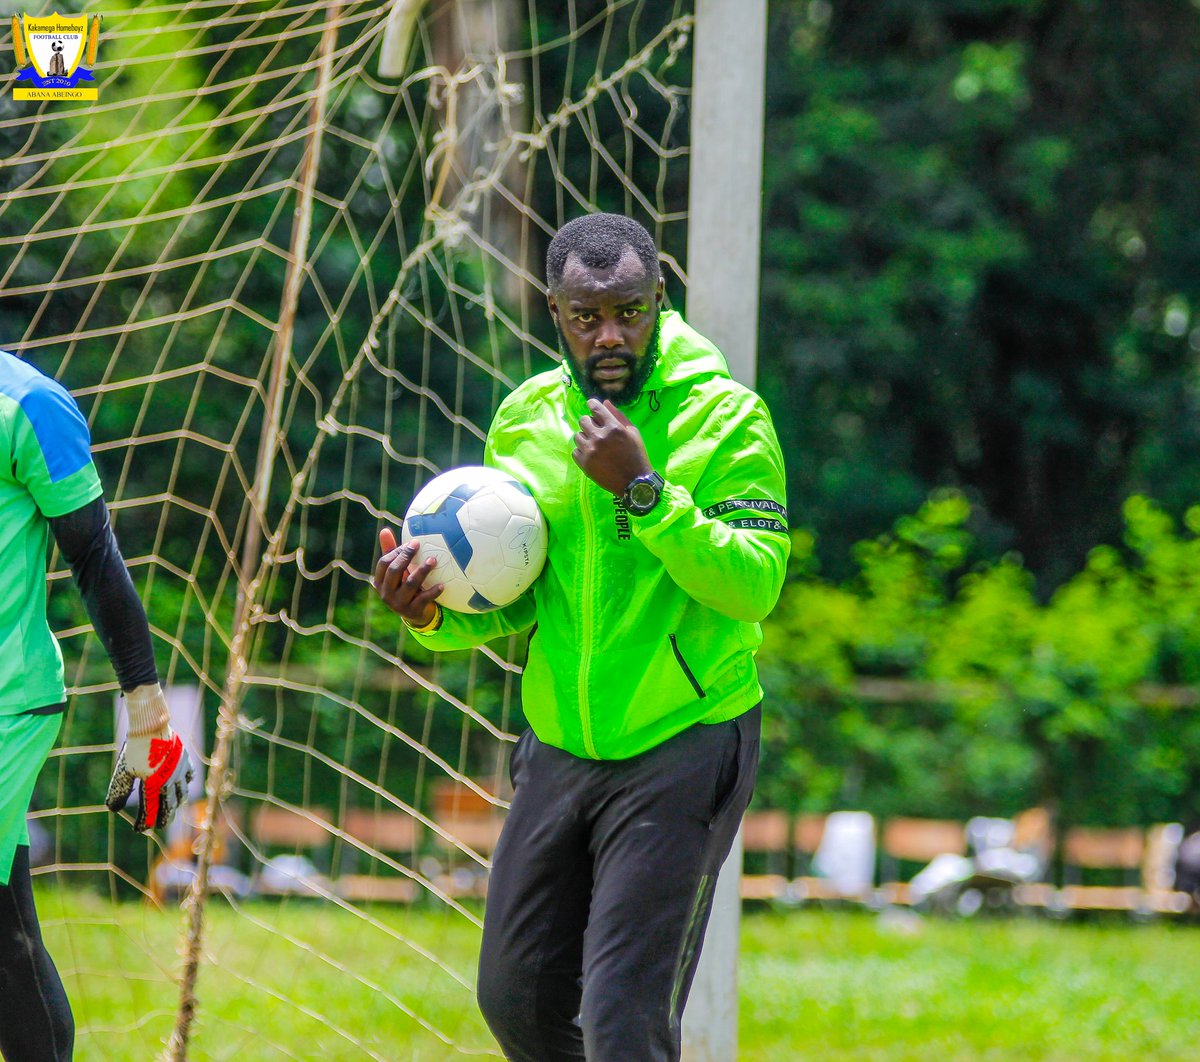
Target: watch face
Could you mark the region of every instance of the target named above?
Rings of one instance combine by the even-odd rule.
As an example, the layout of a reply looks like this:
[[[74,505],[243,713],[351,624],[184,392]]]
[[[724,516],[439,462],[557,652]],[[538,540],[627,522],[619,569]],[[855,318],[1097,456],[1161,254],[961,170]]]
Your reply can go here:
[[[659,494],[652,484],[644,482],[637,482],[630,488],[630,499],[637,508],[644,508],[653,505]]]

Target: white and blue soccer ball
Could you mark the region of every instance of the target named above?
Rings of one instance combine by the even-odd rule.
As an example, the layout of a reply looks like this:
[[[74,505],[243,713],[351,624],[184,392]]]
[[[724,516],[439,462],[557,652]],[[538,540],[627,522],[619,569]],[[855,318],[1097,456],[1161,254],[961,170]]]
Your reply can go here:
[[[488,466],[465,466],[444,472],[425,485],[414,498],[403,521],[403,542],[417,540],[421,545],[412,563],[417,565],[432,555],[438,560],[427,582],[445,585],[437,603],[453,610],[468,613],[486,612],[509,604],[527,590],[541,572],[548,547],[546,523],[528,488],[510,475]]]

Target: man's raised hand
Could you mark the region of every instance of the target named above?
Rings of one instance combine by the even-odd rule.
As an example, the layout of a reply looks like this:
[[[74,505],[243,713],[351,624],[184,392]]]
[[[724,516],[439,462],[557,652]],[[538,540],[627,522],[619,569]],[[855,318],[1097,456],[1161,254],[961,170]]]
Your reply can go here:
[[[635,477],[653,472],[640,432],[623,413],[609,400],[602,402],[592,397],[588,402],[590,414],[581,418],[579,430],[574,437],[575,449],[572,456],[584,473],[601,487],[619,497]]]

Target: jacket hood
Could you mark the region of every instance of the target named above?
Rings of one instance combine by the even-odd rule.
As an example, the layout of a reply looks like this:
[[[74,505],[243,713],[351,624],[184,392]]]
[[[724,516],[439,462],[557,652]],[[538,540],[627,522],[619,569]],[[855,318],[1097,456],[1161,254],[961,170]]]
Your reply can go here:
[[[647,391],[677,384],[700,377],[715,376],[729,378],[731,374],[724,356],[714,344],[688,325],[677,310],[665,310],[660,315],[659,348],[658,360],[644,387]]]

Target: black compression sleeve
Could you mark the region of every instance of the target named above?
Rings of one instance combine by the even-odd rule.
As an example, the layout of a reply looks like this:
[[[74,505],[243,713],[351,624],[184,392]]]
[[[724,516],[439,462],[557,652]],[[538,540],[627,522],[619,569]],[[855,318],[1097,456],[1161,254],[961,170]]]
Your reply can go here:
[[[111,527],[102,497],[66,515],[49,519],[51,528],[60,549],[71,568],[91,621],[105,648],[122,689],[128,691],[142,685],[157,683],[158,679],[146,614],[135,590]]]

